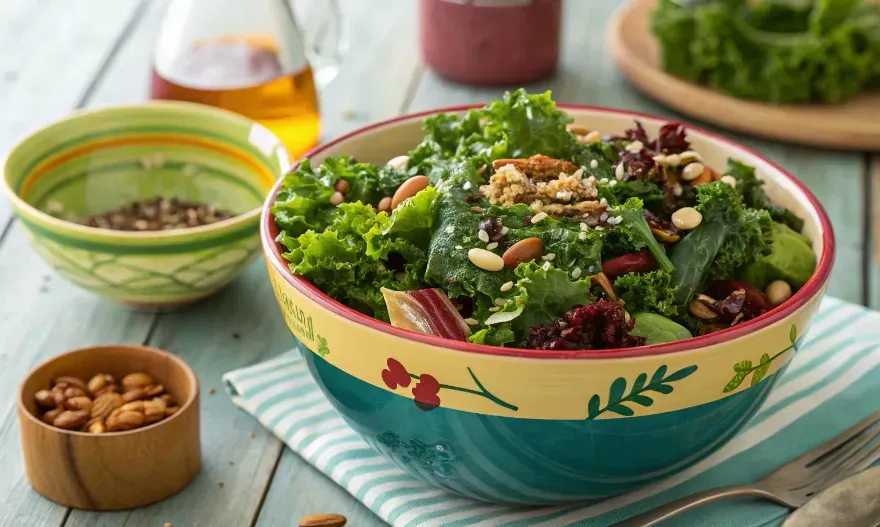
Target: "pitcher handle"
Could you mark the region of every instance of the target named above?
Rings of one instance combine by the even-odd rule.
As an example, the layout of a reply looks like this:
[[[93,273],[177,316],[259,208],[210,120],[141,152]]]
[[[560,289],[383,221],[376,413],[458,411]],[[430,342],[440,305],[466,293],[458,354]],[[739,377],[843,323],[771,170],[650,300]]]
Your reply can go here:
[[[300,18],[302,22],[300,30],[304,38],[306,57],[313,69],[316,86],[321,89],[331,82],[339,72],[339,67],[347,50],[348,42],[339,5],[337,0],[311,0],[307,2],[299,2],[308,4]],[[295,10],[294,5],[290,6]]]

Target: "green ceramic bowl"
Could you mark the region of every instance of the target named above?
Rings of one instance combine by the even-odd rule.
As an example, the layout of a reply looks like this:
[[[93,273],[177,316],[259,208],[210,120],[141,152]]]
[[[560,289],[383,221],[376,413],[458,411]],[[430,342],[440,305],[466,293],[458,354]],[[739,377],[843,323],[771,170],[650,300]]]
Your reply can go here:
[[[5,165],[4,187],[37,252],[64,277],[86,290],[136,308],[169,309],[207,297],[231,281],[260,251],[258,226],[261,203],[276,180],[289,170],[289,156],[279,140],[265,128],[241,116],[207,106],[170,102],[150,102],[142,105],[104,108],[81,112],[42,129],[20,142],[9,155]],[[113,209],[126,203],[157,197],[175,197],[231,211],[237,216],[208,226],[164,231],[132,232],[87,227],[68,220]]]

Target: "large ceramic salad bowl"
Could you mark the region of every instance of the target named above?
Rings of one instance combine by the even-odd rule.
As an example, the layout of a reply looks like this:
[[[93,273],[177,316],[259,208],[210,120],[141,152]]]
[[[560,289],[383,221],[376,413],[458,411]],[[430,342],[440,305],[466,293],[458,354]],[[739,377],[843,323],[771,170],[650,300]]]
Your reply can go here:
[[[393,327],[345,306],[289,270],[270,209],[282,184],[277,185],[263,210],[261,228],[269,275],[284,316],[317,382],[340,413],[373,447],[413,475],[462,496],[495,502],[544,504],[596,499],[619,494],[669,475],[697,462],[729,440],[758,409],[795,353],[825,292],[834,256],[834,239],[828,219],[815,197],[782,168],[749,149],[711,133],[688,127],[688,139],[707,165],[723,166],[729,157],[755,166],[770,199],[804,219],[803,234],[810,240],[818,262],[813,276],[785,303],[753,319],[716,332],[681,341],[616,350],[542,350],[488,346],[450,340]],[[460,113],[469,108],[457,107],[401,117],[366,127],[315,149],[308,156],[313,164],[332,156],[350,154],[361,160],[380,164],[413,148],[419,142],[423,118],[439,112]],[[665,121],[655,117],[605,108],[559,105],[576,123],[605,134],[621,134],[639,120],[650,134],[656,134]]]

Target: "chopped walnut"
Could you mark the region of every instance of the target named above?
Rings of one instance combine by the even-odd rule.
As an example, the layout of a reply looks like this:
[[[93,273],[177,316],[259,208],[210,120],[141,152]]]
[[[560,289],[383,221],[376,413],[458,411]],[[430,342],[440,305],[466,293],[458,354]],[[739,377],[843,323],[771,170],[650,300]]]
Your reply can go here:
[[[493,165],[496,171],[490,178],[488,185],[481,186],[480,191],[491,204],[506,206],[522,203],[528,204],[535,213],[543,212],[554,217],[568,216],[585,218],[589,224],[598,223],[598,217],[606,208],[597,201],[598,193],[592,178],[584,179],[581,170],[570,162],[548,158],[544,156],[534,156],[528,159],[508,160],[497,160]],[[555,171],[553,177],[547,177],[551,170]]]

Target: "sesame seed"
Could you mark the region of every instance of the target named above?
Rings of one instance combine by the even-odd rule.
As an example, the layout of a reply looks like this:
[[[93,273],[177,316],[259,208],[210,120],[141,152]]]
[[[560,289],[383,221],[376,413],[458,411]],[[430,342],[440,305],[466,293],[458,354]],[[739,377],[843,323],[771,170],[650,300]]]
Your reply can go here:
[[[464,321],[466,324],[471,325],[475,325],[479,324],[479,321],[475,320],[477,319],[469,318],[465,318]]]
[[[379,262],[378,267],[380,272],[384,272],[387,270],[384,264],[380,263]]]
[[[580,230],[582,231],[586,231],[590,228],[589,227],[586,223],[582,222],[581,224],[580,222]]]
[[[577,279],[581,277],[582,271],[579,267],[575,267],[575,268],[571,273],[572,278]]]
[[[611,180],[608,185],[612,187],[616,185],[617,185],[617,180]]]
[[[599,180],[600,185],[601,184],[608,184],[609,180],[608,178],[603,178]]]
[[[497,312],[501,310],[501,307],[499,306],[489,307],[488,311],[493,312]]]
[[[581,179],[583,176],[584,172],[584,168],[581,167],[574,172],[572,176],[577,179]]]
[[[608,205],[607,199],[603,197],[603,198],[600,199],[600,205],[605,206],[607,207]]]
[[[466,191],[471,189],[472,187],[472,183],[469,181],[467,181],[463,184],[462,188]]]
[[[541,257],[542,261],[549,261],[549,257],[546,255],[542,255]]]
[[[488,244],[487,243],[486,249],[491,251],[492,250],[496,249],[498,247],[498,243],[497,242],[493,242]]]
[[[736,188],[737,181],[735,177],[729,175],[725,175],[720,178],[720,181],[732,187],[732,188]]]
[[[579,240],[583,241],[587,239],[587,233],[585,232],[580,232],[578,235]]]
[[[499,306],[504,306],[508,303],[507,299],[501,298],[497,298],[495,301],[495,303]]]
[[[622,161],[616,166],[615,171],[615,178],[618,180],[622,180],[625,176],[625,168]]]
[[[598,161],[594,159],[590,163],[591,168],[598,168]]]
[[[545,256],[547,256],[548,261],[552,261],[555,259],[556,255],[555,253],[549,253]]]
[[[544,212],[540,212],[538,213],[532,217],[531,222],[532,224],[536,224],[543,220],[547,218],[549,216]]]
[[[513,283],[512,281],[508,281],[501,286],[500,289],[503,292],[509,291],[513,287]]]
[[[604,222],[605,221],[608,219],[608,215],[607,212],[604,212],[599,216],[599,220]]]
[[[478,238],[484,243],[488,243],[490,239],[488,233],[484,230],[479,230],[478,234]]]
[[[595,186],[596,182],[596,178],[595,177],[591,175],[586,180],[589,184],[591,186]]]
[[[450,225],[446,227],[445,232],[449,234],[452,234],[454,231],[454,226],[452,225]]]
[[[608,218],[607,223],[613,225],[617,225],[621,223],[623,219],[621,216],[618,216],[614,217]]]
[[[545,262],[542,267],[543,270],[548,271],[550,270],[551,266],[550,262]]]
[[[665,164],[666,160],[666,156],[662,154],[654,156],[652,158],[656,163],[661,164]]]
[[[459,245],[457,245],[456,244],[455,249],[459,250],[463,250],[463,246]]]
[[[505,235],[509,232],[509,228],[506,226],[505,226],[501,229],[500,233],[503,237]]]
[[[681,184],[679,183],[675,183],[673,187],[673,195],[677,197],[680,197],[683,193],[683,188]]]
[[[597,231],[603,231],[605,230],[604,227],[600,226],[596,226],[595,229]]]

